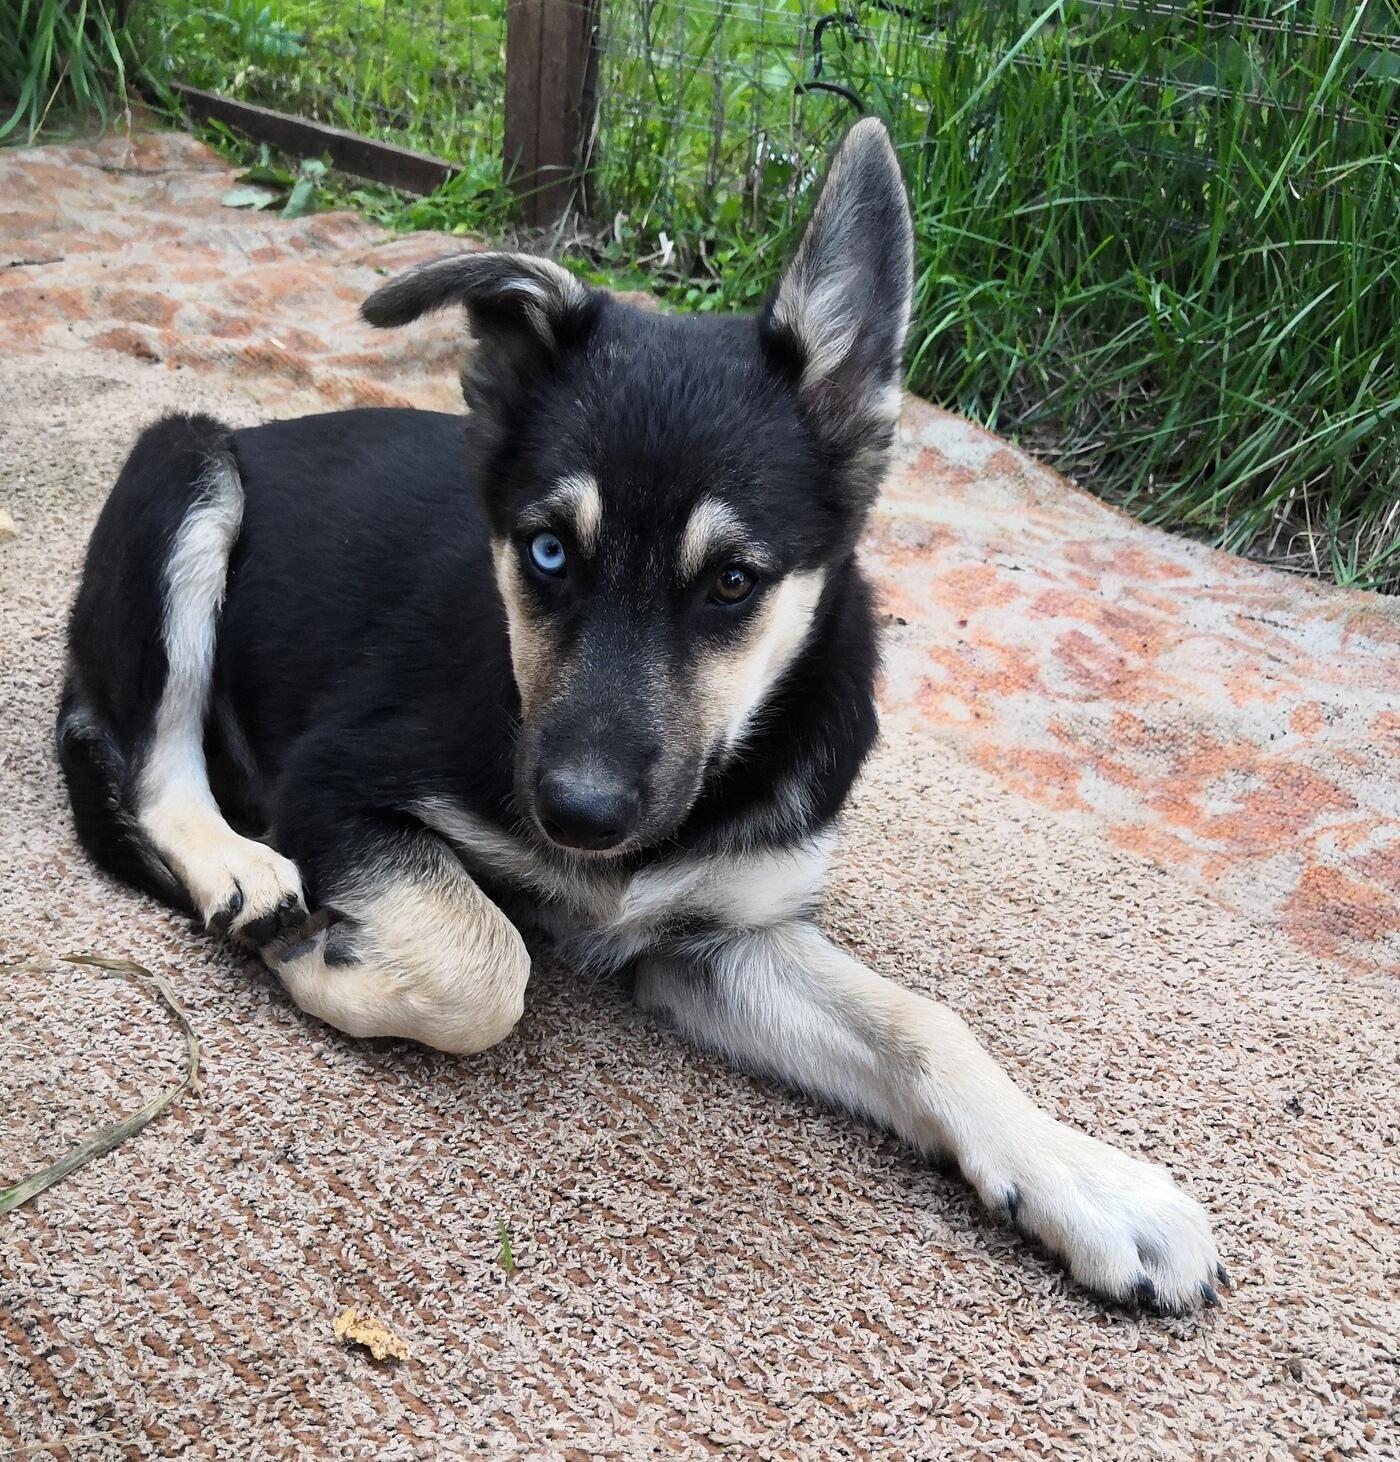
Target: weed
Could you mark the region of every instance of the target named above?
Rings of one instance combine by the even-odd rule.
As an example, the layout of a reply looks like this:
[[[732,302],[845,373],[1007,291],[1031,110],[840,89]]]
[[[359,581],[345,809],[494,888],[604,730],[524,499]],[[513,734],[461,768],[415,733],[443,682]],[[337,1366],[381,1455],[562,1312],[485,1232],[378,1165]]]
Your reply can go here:
[[[105,123],[125,104],[127,65],[124,33],[104,0],[8,0],[0,9],[0,142],[33,142],[43,126],[71,113]]]
[[[772,286],[830,145],[854,113],[848,97],[887,119],[903,160],[916,219],[918,259],[908,381],[914,390],[1020,441],[1094,491],[1148,518],[1235,550],[1361,587],[1400,590],[1400,0],[1154,0],[1014,0],[978,8],[937,0],[894,6],[850,0],[821,35],[821,80],[840,92],[803,89],[816,70],[816,0],[605,0],[587,227],[579,270],[593,279],[648,285],[684,309],[752,308]],[[314,184],[393,226],[503,235],[512,215],[500,164],[504,53],[504,0],[204,0],[146,0],[134,10],[140,53],[152,74],[215,87],[450,157],[463,173],[431,199],[407,201],[374,189]],[[77,10],[53,0],[19,0],[51,17]],[[0,32],[0,59],[15,72],[13,29]],[[31,86],[22,113],[32,126],[43,111]]]

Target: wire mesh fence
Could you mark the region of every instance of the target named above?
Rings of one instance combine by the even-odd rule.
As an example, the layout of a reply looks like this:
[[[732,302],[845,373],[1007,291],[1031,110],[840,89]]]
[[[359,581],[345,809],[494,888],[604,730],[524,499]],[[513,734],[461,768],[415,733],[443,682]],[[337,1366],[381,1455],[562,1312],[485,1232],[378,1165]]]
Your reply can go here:
[[[625,207],[647,217],[737,218],[790,203],[836,133],[860,109],[890,118],[908,145],[947,125],[950,82],[960,118],[1016,73],[1058,73],[1089,94],[1127,88],[1167,100],[1155,109],[1162,137],[1123,136],[1126,155],[1189,158],[1210,167],[1212,148],[1201,122],[1229,106],[1299,117],[1325,104],[1346,120],[1352,105],[1318,88],[1330,65],[1353,89],[1360,119],[1400,80],[1400,0],[1315,0],[1311,5],[1241,0],[1064,0],[1046,5],[1005,0],[970,6],[955,0],[605,0],[587,6],[597,55],[583,160],[599,177],[591,195],[601,208]],[[425,150],[490,175],[502,167],[508,0],[210,0],[138,0],[150,51],[175,78]]]
[[[688,307],[751,305],[768,289],[833,140],[860,110],[888,121],[910,188],[919,252],[909,377],[913,388],[1024,441],[1109,496],[1216,538],[1361,583],[1400,584],[1400,57],[1400,0],[886,0],[203,0],[136,0],[150,49],[169,76],[437,154],[460,165],[469,188],[526,211],[535,181],[578,203],[611,271],[641,269]],[[585,47],[563,65],[552,46]]]

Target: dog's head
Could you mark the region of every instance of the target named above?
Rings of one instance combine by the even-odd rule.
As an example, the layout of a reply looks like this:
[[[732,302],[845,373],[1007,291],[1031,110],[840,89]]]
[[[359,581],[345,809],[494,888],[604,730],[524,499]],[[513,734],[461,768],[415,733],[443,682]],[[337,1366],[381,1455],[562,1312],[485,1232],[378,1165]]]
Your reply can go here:
[[[777,291],[758,317],[670,317],[630,307],[541,258],[494,253],[464,254],[429,263],[384,286],[362,309],[374,325],[398,325],[445,304],[464,304],[478,341],[463,378],[522,709],[516,768],[517,801],[551,842],[576,851],[615,852],[656,844],[680,827],[710,773],[734,756],[814,629],[830,578],[848,558],[884,471],[900,401],[899,382],[912,285],[912,230],[898,164],[883,126],[869,119],[852,127],[834,158],[813,214]]]

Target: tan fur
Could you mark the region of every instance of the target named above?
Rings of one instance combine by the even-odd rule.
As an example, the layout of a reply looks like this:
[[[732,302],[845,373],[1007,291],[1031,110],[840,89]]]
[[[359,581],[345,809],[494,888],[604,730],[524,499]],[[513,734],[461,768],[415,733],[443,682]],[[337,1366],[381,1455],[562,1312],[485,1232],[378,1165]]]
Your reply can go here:
[[[743,639],[738,647],[706,653],[700,664],[696,679],[696,706],[707,748],[733,749],[741,740],[762,701],[799,652],[809,632],[826,579],[824,569],[789,574],[768,592],[767,598],[749,618]]]
[[[229,826],[218,809],[189,794],[189,787],[176,788],[156,803],[143,808],[140,815],[141,827],[188,893],[198,913],[206,925],[228,907],[235,894],[242,898],[241,908],[228,927],[236,937],[246,924],[273,911],[286,896],[301,897],[301,881],[297,866],[265,844],[240,836]]]
[[[570,528],[580,548],[589,555],[596,550],[603,512],[603,503],[598,483],[590,474],[581,473],[562,479],[540,503],[532,507],[526,517],[525,524],[541,530],[555,529],[562,523]]]
[[[512,667],[524,714],[528,717],[536,704],[542,679],[551,669],[553,647],[545,633],[529,613],[526,604],[522,570],[515,548],[504,540],[492,544],[496,581],[505,608]]]
[[[392,877],[381,883],[336,894],[335,906],[358,923],[353,936],[354,964],[326,964],[326,931],[283,955],[280,946],[268,946],[263,956],[300,1008],[353,1036],[396,1036],[458,1054],[476,1053],[504,1039],[519,1021],[531,966],[529,955],[515,927],[445,850],[432,876]]]
[[[694,505],[682,535],[677,555],[680,581],[685,584],[695,579],[716,552],[721,549],[732,551],[740,547],[744,541],[745,529],[735,513],[725,502],[703,496]]]

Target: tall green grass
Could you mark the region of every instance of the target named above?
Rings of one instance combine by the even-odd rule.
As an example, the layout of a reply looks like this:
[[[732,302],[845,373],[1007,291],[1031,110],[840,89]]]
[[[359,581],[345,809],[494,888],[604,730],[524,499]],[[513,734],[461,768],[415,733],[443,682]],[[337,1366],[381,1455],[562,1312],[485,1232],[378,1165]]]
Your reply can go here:
[[[919,277],[909,370],[912,388],[1020,440],[1101,495],[1229,548],[1361,586],[1400,590],[1400,0],[942,0],[899,0],[904,14],[851,0],[823,35],[823,79],[846,87],[889,122],[905,166],[917,223]],[[813,75],[813,23],[838,9],[812,0],[603,0],[604,39],[586,242],[600,276],[646,281],[691,309],[751,305],[772,285],[829,146],[855,113],[839,96],[794,90]],[[137,50],[149,70],[318,116],[458,159],[466,172],[448,194],[386,219],[494,231],[501,226],[500,118],[504,68],[504,0],[136,0]]]
[[[1016,432],[1089,485],[1154,520],[1195,530],[1228,548],[1272,557],[1366,587],[1400,586],[1400,111],[1394,50],[1357,43],[1359,26],[1392,18],[1384,7],[1314,5],[1292,32],[1208,25],[1204,14],[1153,24],[1139,12],[1099,13],[1092,28],[1047,24],[1022,31],[1015,62],[999,72],[969,31],[921,58],[923,121],[895,112],[913,186],[920,246],[912,383],[1005,431]],[[1240,5],[1278,22],[1281,7]]]
[[[33,142],[45,125],[72,118],[105,123],[124,102],[127,69],[121,27],[111,7],[102,0],[6,0],[0,7],[0,142]]]
[[[918,274],[909,374],[911,388],[1018,438],[1101,495],[1226,547],[1365,587],[1400,589],[1400,25],[1391,4],[1234,2],[1232,17],[1207,4],[1064,4],[938,5],[912,19],[858,6],[860,29],[828,28],[822,75],[845,84],[891,125],[910,186],[917,226]],[[602,212],[623,211],[640,231],[633,250],[652,255],[663,230],[672,245],[673,293],[699,306],[754,303],[771,285],[812,184],[814,147],[854,113],[842,99],[816,93],[795,101],[791,83],[810,66],[810,46],[761,50],[752,6],[706,6],[727,13],[719,29],[692,29],[640,107],[624,83],[610,88],[600,160]],[[665,0],[619,0],[636,20],[629,34],[639,52],[669,31]],[[718,139],[731,150],[719,173],[704,121],[722,106],[737,123]],[[696,0],[675,0],[673,15],[691,16]]]

